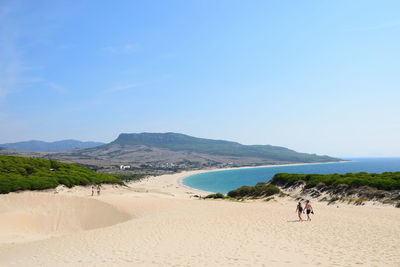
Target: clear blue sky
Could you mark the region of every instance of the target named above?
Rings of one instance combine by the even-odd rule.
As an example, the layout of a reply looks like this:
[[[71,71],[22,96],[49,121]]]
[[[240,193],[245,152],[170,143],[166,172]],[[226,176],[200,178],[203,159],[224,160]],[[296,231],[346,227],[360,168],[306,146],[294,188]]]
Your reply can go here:
[[[246,144],[268,144],[284,146],[298,151],[339,156],[400,156],[400,1],[347,1],[230,1],[211,0],[207,1],[9,1],[0,0],[0,143],[37,139],[47,141],[74,139],[110,142],[122,132],[179,132],[199,137],[237,141]]]

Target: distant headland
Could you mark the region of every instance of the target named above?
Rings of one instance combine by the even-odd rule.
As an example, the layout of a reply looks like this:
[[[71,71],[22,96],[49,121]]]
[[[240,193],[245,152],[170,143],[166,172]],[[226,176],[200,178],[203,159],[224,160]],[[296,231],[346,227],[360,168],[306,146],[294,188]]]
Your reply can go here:
[[[243,145],[236,142],[199,138],[183,134],[171,132],[167,133],[122,133],[113,141],[107,144],[90,142],[85,143],[88,147],[79,148],[77,141],[71,146],[59,146],[54,150],[56,144],[66,143],[65,141],[52,143],[44,146],[45,142],[38,143],[38,141],[17,143],[12,145],[1,145],[0,154],[44,158],[61,161],[80,164],[99,172],[110,173],[120,172],[125,174],[140,173],[156,174],[171,173],[185,170],[251,166],[303,163],[332,162],[340,161],[340,159],[324,155],[301,153],[284,147],[269,145]],[[131,167],[120,170],[120,165]],[[59,151],[61,147],[65,147],[64,151]]]

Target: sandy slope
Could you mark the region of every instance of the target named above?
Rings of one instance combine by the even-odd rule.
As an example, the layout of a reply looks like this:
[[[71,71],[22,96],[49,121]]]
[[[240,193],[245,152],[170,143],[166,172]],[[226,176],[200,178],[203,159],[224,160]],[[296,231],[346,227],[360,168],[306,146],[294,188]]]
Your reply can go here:
[[[308,265],[333,266],[400,266],[400,209],[372,205],[360,207],[347,205],[328,206],[324,203],[313,203],[316,212],[312,222],[296,222],[295,202],[289,199],[266,202],[255,201],[246,203],[226,201],[198,200],[190,196],[205,193],[182,187],[177,181],[188,173],[155,177],[125,187],[104,186],[101,196],[91,197],[89,188],[77,187],[72,189],[60,188],[43,193],[16,193],[0,196],[0,266],[229,266],[304,266]]]

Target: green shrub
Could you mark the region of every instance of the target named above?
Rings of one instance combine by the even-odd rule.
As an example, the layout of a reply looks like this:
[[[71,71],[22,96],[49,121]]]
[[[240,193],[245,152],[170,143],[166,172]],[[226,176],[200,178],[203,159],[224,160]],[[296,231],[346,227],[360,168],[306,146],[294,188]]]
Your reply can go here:
[[[337,197],[333,197],[329,200],[328,204],[332,204],[339,200],[339,198]]]
[[[363,198],[359,198],[355,200],[354,203],[356,205],[364,205],[364,202],[369,200],[367,199]]]
[[[274,197],[269,197],[264,200],[267,202],[274,199]]]
[[[228,192],[228,196],[234,198],[253,197],[251,198],[263,197],[267,197],[276,194],[280,192],[280,189],[273,185],[268,183],[259,183],[254,186],[243,186],[235,190]]]
[[[361,172],[357,173],[335,174],[293,174],[283,173],[275,174],[269,183],[276,185],[283,185],[290,186],[302,180],[306,182],[306,188],[325,185],[329,188],[335,188],[340,185],[346,185],[350,188],[358,188],[364,186],[372,187],[376,189],[389,191],[392,190],[400,190],[400,172],[385,172],[381,174]]]
[[[59,183],[69,187],[76,185],[82,185],[106,183],[124,184],[121,180],[112,175],[99,173],[94,172],[77,164],[64,163],[52,160],[37,159],[13,156],[6,156],[0,155],[0,193],[7,193],[20,190],[39,190],[58,187]]]
[[[225,197],[225,195],[221,193],[218,192],[218,193],[208,195],[204,198],[220,199],[224,199]]]

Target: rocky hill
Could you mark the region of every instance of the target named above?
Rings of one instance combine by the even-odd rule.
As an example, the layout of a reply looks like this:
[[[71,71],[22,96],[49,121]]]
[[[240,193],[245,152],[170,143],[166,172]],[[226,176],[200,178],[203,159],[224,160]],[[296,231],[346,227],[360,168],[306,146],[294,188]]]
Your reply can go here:
[[[325,162],[339,161],[340,159],[312,154],[301,153],[282,147],[267,145],[243,145],[239,143],[221,140],[204,139],[176,133],[148,133],[128,134],[122,133],[117,139],[110,143],[94,147],[63,152],[45,153],[24,153],[25,156],[43,157],[62,161],[79,163],[103,172],[125,172],[147,171],[153,173],[163,173],[189,169],[249,166],[256,166],[270,164]],[[120,171],[120,165],[129,165],[130,168]],[[0,154],[16,154],[9,151],[2,150]]]
[[[243,145],[239,143],[221,140],[214,140],[194,137],[182,134],[174,133],[141,133],[139,134],[122,134],[114,141],[109,145],[117,144],[123,146],[135,146],[139,145],[174,151],[179,151],[193,153],[199,153],[213,155],[232,157],[247,158],[247,157],[264,159],[276,161],[295,162],[321,162],[334,161],[339,160],[334,158],[326,156],[320,156],[313,154],[299,153],[290,149],[282,147],[267,145]]]

